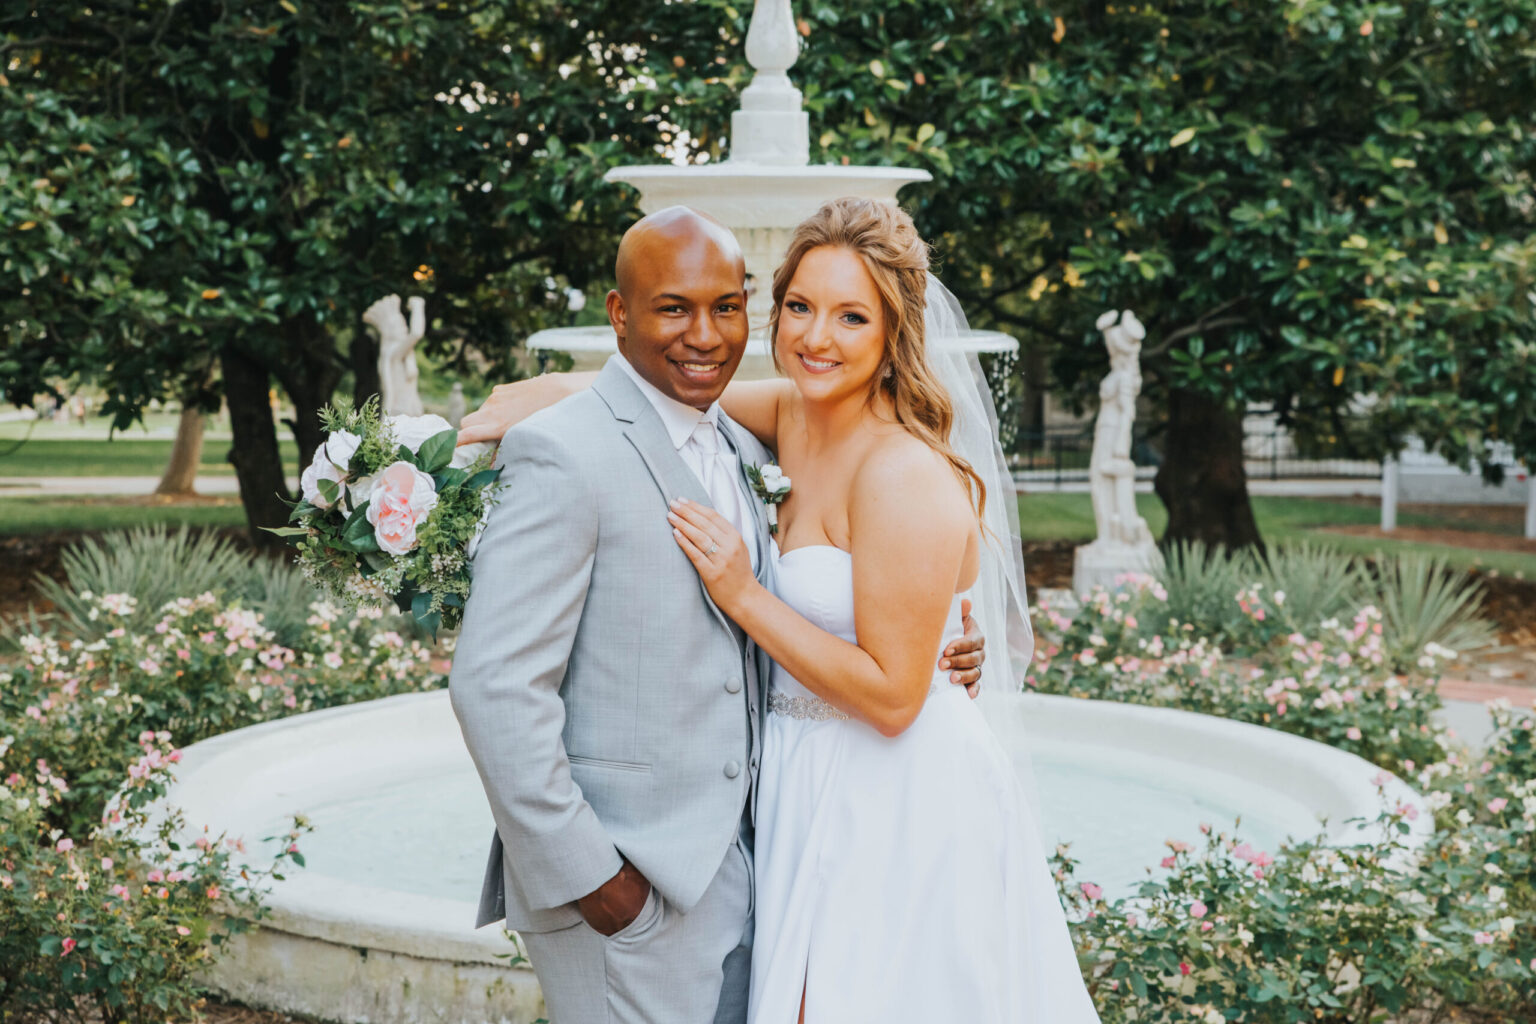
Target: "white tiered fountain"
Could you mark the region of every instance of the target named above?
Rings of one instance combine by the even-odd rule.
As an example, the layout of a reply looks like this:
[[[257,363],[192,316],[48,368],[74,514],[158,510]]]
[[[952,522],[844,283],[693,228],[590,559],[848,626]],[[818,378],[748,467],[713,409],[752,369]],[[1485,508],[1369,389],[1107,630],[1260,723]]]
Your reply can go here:
[[[239,936],[207,978],[213,988],[246,1003],[327,1020],[376,1024],[529,1024],[544,1014],[537,981],[500,928],[473,929],[477,895],[494,824],[445,691],[407,695],[295,716],[216,737],[184,750],[179,780],[163,801],[184,811],[189,843],[203,830],[245,837],[253,865],[271,853],[257,840],[284,832],[290,815],[304,813],[316,827],[304,848],[308,866],[273,887],[261,925]],[[1373,817],[1380,806],[1371,765],[1351,754],[1272,730],[1169,710],[1031,695],[997,726],[1005,742],[1031,751],[1047,840],[1070,841],[1085,877],[1114,895],[1128,894],[1171,836],[1195,838],[1201,821],[1227,827],[1241,814],[1244,838],[1271,849],[1287,836],[1311,836],[1327,818],[1330,836],[1349,842],[1348,818]],[[707,211],[736,230],[758,288],[748,309],[760,331],[768,316],[767,282],[794,225],[827,199],[852,194],[893,201],[902,185],[928,179],[926,172],[893,168],[807,166],[808,128],[798,92],[786,77],[798,51],[788,0],[757,0],[747,50],[757,74],[732,122],[732,160],[714,167],[651,166],[617,169],[609,177],[640,188],[647,212],[680,202]],[[543,332],[528,342],[532,348],[596,353],[614,350],[613,334],[607,327]],[[969,350],[1009,351],[1015,344],[1004,335],[979,332],[963,342]],[[1388,800],[1415,800],[1406,786],[1392,780]]]
[[[744,369],[749,376],[770,373],[765,332],[772,306],[770,287],[773,273],[786,250],[794,228],[830,199],[855,196],[893,203],[905,185],[932,180],[927,171],[899,167],[809,164],[809,118],[802,108],[802,96],[787,75],[799,56],[799,40],[788,0],[757,0],[746,40],[746,56],[756,74],[741,96],[741,108],[732,115],[728,161],[711,165],[665,164],[614,168],[606,180],[630,184],[640,192],[640,208],[647,214],[675,205],[686,205],[712,216],[732,229],[743,249],[749,284],[748,319],[755,326]],[[616,352],[613,331],[605,325],[537,331],[526,343],[528,349],[599,355]],[[973,331],[959,342],[966,351],[1002,353],[1017,351],[1017,340],[999,331]]]

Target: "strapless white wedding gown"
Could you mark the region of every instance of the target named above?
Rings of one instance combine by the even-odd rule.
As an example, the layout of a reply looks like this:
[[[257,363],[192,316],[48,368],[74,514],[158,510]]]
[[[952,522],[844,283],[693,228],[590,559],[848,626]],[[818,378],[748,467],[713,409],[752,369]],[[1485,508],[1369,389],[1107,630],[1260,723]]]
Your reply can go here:
[[[749,1024],[796,1024],[803,989],[807,1024],[1092,1024],[1099,1020],[1083,984],[1033,814],[1022,797],[1012,764],[966,691],[936,671],[926,704],[908,731],[888,739],[863,722],[842,717],[776,666],[771,679],[756,820],[756,919]],[[851,555],[833,546],[812,546],[778,555],[778,596],[818,627],[856,643]],[[951,607],[944,644],[962,635],[958,595]]]

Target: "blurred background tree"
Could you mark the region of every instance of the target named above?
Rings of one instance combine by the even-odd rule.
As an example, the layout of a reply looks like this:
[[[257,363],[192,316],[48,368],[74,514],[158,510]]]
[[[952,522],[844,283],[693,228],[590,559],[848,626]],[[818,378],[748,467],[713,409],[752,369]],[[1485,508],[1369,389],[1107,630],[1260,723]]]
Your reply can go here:
[[[1023,353],[1008,377],[1016,428],[1038,428],[1046,389],[1088,406],[1107,361],[1092,322],[1106,308],[1132,308],[1147,322],[1146,389],[1164,452],[1156,487],[1170,514],[1166,537],[1241,546],[1259,542],[1242,469],[1242,414],[1252,406],[1272,409],[1306,446],[1373,457],[1395,450],[1409,431],[1464,465],[1499,438],[1536,460],[1536,215],[1532,199],[1536,135],[1536,0],[1412,0],[1408,3],[1190,0],[1147,5],[848,0],[796,5],[806,49],[794,72],[812,114],[814,159],[922,165],[936,180],[903,193],[974,322],[1020,336]],[[36,1],[1,19],[7,81],[0,89],[0,212],[11,226],[0,259],[25,292],[0,294],[6,337],[0,377],[14,401],[74,375],[102,383],[122,424],[154,397],[191,392],[230,401],[243,492],[254,526],[280,518],[281,477],[265,391],[274,380],[292,397],[303,454],[316,442],[314,412],[350,374],[357,395],[373,389],[371,340],[356,328],[361,309],[389,290],[429,294],[434,354],[461,368],[483,353],[493,380],[519,373],[515,344],[533,330],[565,321],[563,286],[601,294],[634,197],[600,179],[616,163],[725,157],[724,129],[748,76],[741,41],[751,4],[520,0],[449,4],[287,0],[202,4],[112,0],[86,8]]]

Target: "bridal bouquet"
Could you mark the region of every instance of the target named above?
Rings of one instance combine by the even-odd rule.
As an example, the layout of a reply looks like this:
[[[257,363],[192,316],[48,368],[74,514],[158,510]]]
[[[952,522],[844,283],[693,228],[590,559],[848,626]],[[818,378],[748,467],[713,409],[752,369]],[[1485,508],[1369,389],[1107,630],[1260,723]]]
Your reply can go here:
[[[328,435],[301,477],[302,499],[293,506],[289,527],[268,530],[295,543],[301,569],[321,590],[348,606],[393,604],[431,630],[458,627],[470,584],[470,557],[496,497],[500,470],[491,468],[494,446],[487,443],[456,448],[457,431],[440,416],[381,416],[375,401],[355,410],[344,404],[326,409],[320,414]]]

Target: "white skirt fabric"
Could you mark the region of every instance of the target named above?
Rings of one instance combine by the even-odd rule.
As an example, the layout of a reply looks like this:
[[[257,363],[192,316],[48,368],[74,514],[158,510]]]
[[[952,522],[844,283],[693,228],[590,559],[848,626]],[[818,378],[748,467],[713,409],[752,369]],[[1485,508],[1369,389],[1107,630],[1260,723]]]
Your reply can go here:
[[[1024,800],[1010,759],[965,691],[937,673],[924,709],[906,733],[888,739],[858,720],[798,717],[770,712],[766,719],[756,827],[756,917],[749,1021],[753,1024],[795,1024],[804,992],[806,1024],[932,1024],[937,1021],[995,1024],[1093,1024],[1099,1020],[1083,984],[1036,822]],[[851,557],[835,547],[793,549],[779,561],[779,595],[818,626],[853,642]],[[779,700],[798,697],[797,711],[816,707],[815,696],[776,668],[771,685]],[[958,595],[951,610],[946,642],[961,634]]]

